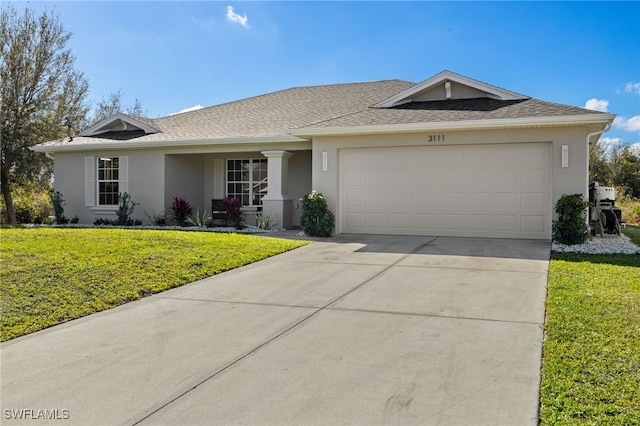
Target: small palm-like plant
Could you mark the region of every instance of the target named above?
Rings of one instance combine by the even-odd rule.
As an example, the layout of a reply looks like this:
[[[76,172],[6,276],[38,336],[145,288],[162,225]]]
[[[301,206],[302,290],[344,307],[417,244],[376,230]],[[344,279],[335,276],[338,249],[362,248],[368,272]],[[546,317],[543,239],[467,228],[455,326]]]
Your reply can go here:
[[[195,215],[187,218],[185,222],[187,224],[198,227],[203,228],[207,227],[211,223],[212,216],[205,211],[200,215],[198,208]]]

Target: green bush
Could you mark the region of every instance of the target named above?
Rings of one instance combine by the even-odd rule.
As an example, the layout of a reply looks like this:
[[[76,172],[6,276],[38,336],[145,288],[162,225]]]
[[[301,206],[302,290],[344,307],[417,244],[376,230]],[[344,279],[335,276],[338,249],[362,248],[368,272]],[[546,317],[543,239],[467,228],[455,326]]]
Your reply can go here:
[[[51,195],[54,210],[55,222],[58,224],[66,224],[70,221],[65,217],[64,212],[64,206],[66,203],[62,196],[62,192],[56,191]]]
[[[43,223],[43,221],[53,214],[51,195],[50,190],[34,188],[31,185],[26,187],[18,187],[13,192],[13,202],[16,213],[17,222],[25,224],[28,223]],[[0,203],[0,223],[7,223],[7,219],[6,208],[4,204],[4,198],[0,197],[2,200]]]
[[[301,225],[304,232],[309,236],[330,237],[335,224],[335,216],[328,208],[326,200],[322,194],[314,191],[301,198],[302,207],[301,220]]]
[[[134,210],[136,203],[133,202],[130,195],[126,192],[119,194],[119,205],[118,209],[116,213],[118,217],[118,225],[128,225],[133,223],[130,217]]]
[[[553,223],[553,240],[559,243],[569,245],[582,244],[589,238],[589,227],[586,221],[585,213],[590,205],[590,203],[584,200],[581,194],[565,194],[557,202],[555,208],[557,219]]]

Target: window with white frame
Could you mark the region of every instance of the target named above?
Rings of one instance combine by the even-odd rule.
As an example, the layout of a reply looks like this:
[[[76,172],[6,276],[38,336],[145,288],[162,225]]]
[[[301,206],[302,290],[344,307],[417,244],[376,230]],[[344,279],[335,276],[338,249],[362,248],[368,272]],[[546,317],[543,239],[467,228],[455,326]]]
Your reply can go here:
[[[227,197],[233,197],[240,198],[244,206],[262,206],[262,198],[267,192],[267,158],[262,159],[241,159],[227,160]]]
[[[98,205],[104,206],[107,205],[118,205],[120,187],[119,183],[120,173],[120,166],[119,157],[98,157],[97,162]]]

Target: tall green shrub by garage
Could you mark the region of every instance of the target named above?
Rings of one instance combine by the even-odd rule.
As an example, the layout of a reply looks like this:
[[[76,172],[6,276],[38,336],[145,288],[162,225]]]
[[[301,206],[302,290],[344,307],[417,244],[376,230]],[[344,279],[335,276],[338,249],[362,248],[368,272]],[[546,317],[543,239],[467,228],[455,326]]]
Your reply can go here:
[[[322,194],[315,191],[305,195],[301,200],[302,211],[301,214],[301,226],[304,232],[309,236],[330,237],[335,224],[335,216],[328,208],[326,200]]]
[[[555,208],[557,219],[553,223],[553,240],[559,243],[568,245],[583,244],[589,237],[589,227],[586,220],[586,214],[590,203],[582,198],[582,194],[565,194],[557,202]]]

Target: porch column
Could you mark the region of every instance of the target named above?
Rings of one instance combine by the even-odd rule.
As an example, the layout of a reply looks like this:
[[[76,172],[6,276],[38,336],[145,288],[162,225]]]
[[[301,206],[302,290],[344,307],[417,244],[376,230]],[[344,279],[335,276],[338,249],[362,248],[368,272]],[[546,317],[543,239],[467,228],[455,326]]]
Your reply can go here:
[[[260,152],[268,159],[267,168],[267,194],[262,198],[263,214],[267,215],[271,215],[272,220],[276,222],[276,227],[282,229],[290,229],[292,226],[292,200],[288,195],[288,160],[293,154],[283,150],[269,150]]]

